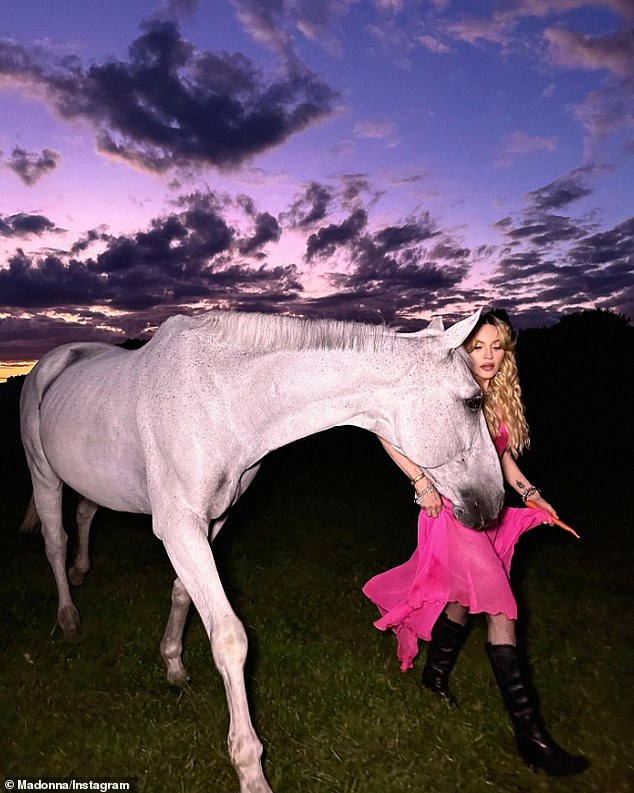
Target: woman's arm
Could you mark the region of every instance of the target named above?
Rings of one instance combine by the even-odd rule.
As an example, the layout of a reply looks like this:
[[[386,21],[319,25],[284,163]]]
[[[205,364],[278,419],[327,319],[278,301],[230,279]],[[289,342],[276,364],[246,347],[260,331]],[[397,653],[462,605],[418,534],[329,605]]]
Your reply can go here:
[[[523,500],[529,499],[554,517],[558,517],[556,510],[543,498],[535,486],[531,484],[521,471],[511,453],[507,450],[503,454],[501,458],[501,466],[505,481],[521,496]]]
[[[442,509],[442,501],[440,495],[431,481],[420,467],[414,463],[383,438],[377,436],[386,452],[401,470],[406,474],[413,486],[417,497],[417,504],[431,517],[436,517]]]

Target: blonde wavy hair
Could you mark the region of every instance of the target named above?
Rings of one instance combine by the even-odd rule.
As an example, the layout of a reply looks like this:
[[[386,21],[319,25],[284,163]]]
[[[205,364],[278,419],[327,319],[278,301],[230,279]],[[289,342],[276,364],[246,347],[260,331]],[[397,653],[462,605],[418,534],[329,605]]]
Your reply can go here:
[[[509,434],[508,449],[515,458],[530,445],[529,432],[518,374],[515,352],[516,344],[516,336],[511,325],[492,312],[488,312],[482,315],[474,329],[464,343],[465,350],[470,353],[474,349],[478,332],[483,325],[491,325],[497,328],[504,355],[499,371],[491,381],[485,395],[483,410],[488,427],[492,437],[496,436],[501,422],[505,424]]]

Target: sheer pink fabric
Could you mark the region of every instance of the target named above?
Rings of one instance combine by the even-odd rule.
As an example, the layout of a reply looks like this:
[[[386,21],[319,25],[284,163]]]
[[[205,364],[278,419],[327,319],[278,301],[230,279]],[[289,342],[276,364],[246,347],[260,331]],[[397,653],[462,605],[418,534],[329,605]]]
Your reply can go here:
[[[470,613],[504,614],[510,619],[517,618],[517,606],[509,582],[510,566],[516,542],[523,533],[549,519],[546,511],[526,508],[504,508],[494,526],[485,531],[475,531],[459,523],[453,516],[450,502],[443,498],[443,510],[437,518],[429,518],[422,509],[418,521],[418,544],[411,558],[403,564],[379,574],[368,581],[363,588],[364,594],[376,604],[382,616],[373,624],[380,630],[392,629],[397,636],[397,654],[403,671],[410,669],[418,652],[418,639],[431,639],[431,630],[447,602],[457,602],[468,608]],[[495,442],[498,453],[502,454],[508,441],[507,429],[502,425]]]

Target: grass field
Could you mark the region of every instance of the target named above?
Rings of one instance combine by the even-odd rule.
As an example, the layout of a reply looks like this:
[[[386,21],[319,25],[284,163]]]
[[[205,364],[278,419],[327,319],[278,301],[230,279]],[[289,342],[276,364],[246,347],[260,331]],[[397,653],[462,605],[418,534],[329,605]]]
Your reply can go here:
[[[451,710],[419,686],[421,663],[407,675],[399,672],[393,637],[371,627],[376,614],[359,590],[368,577],[407,558],[414,547],[416,515],[409,486],[372,437],[351,429],[333,430],[273,453],[214,544],[224,583],[251,641],[246,676],[255,723],[265,747],[264,768],[275,793],[627,793],[634,791],[633,627],[631,618],[633,558],[631,369],[634,334],[631,325],[602,312],[568,318],[555,328],[521,334],[522,375],[534,447],[521,466],[583,538],[578,542],[557,528],[539,527],[519,542],[511,578],[520,604],[521,631],[546,721],[555,738],[572,751],[583,751],[593,763],[584,775],[558,780],[535,774],[516,757],[513,736],[484,653],[484,623],[477,618],[452,678],[462,708]],[[157,649],[168,613],[172,572],[147,518],[100,511],[95,521],[92,546],[93,571],[74,595],[83,620],[83,640],[69,645],[56,627],[56,590],[40,537],[19,535],[16,530],[31,492],[17,430],[17,393],[0,387],[0,604],[0,777],[133,777],[140,793],[235,793],[238,784],[226,752],[227,714],[223,688],[197,615],[191,616],[183,655],[192,681],[183,691],[168,687]],[[68,525],[72,545],[72,496],[68,497]]]
[[[634,790],[632,762],[632,628],[627,607],[631,601],[632,520],[626,505],[608,504],[609,511],[559,499],[560,512],[584,535],[580,543],[555,529],[539,528],[521,542],[512,575],[522,609],[522,628],[545,718],[555,737],[572,750],[583,750],[593,765],[581,776],[556,781],[534,773],[515,756],[513,737],[483,651],[484,623],[477,618],[453,677],[461,708],[454,711],[419,687],[420,667],[404,675],[397,667],[393,637],[373,629],[374,610],[359,591],[370,575],[407,557],[414,541],[416,512],[406,485],[370,436],[342,428],[275,452],[223,531],[215,546],[226,587],[251,639],[247,676],[256,725],[265,746],[265,770],[275,793],[458,793],[548,791],[567,793],[627,793]],[[192,615],[186,636],[185,659],[192,683],[182,691],[168,687],[157,649],[168,611],[171,570],[147,518],[100,511],[93,530],[93,571],[75,594],[85,630],[81,642],[67,644],[55,626],[56,592],[40,537],[15,534],[16,516],[26,504],[29,483],[4,494],[10,523],[3,526],[4,551],[1,580],[0,763],[4,777],[133,777],[142,793],[229,793],[238,789],[226,752],[227,716],[223,690],[197,615]]]

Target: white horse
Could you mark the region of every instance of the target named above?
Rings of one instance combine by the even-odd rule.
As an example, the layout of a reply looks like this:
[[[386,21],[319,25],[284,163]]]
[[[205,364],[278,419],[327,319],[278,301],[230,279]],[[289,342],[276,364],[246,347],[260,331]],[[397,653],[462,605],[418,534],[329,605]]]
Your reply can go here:
[[[213,657],[225,684],[230,718],[228,744],[242,793],[272,793],[261,768],[262,747],[250,720],[243,670],[247,649],[247,638],[222,589],[210,543],[226,519],[228,511],[249,485],[266,454],[292,441],[338,425],[355,425],[380,435],[425,469],[440,491],[453,502],[456,515],[466,525],[479,529],[496,519],[503,497],[500,465],[481,412],[481,393],[471,374],[461,345],[478,320],[478,313],[445,331],[433,324],[423,332],[407,334],[360,324],[225,312],[207,312],[193,317],[175,316],[165,322],[147,345],[135,351],[98,343],[67,344],[45,354],[26,379],[21,398],[21,434],[32,479],[34,507],[41,520],[46,552],[55,576],[59,596],[58,621],[66,638],[79,633],[79,616],[71,598],[65,565],[67,537],[62,524],[62,483],[66,483],[82,497],[78,509],[79,551],[69,577],[78,584],[88,569],[88,530],[98,504],[114,510],[151,514],[154,533],[162,540],[177,576],[172,593],[172,607],[161,647],[169,682],[180,683],[187,679],[181,659],[183,625],[192,600],[210,638]]]

